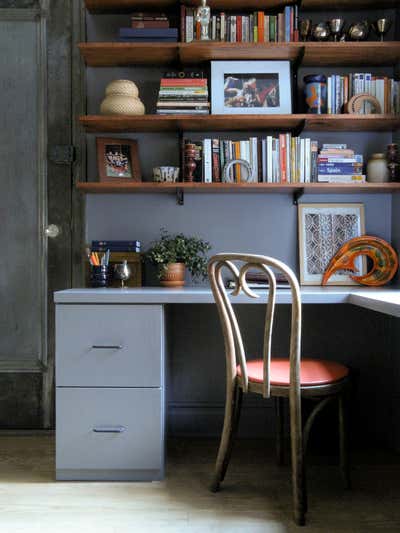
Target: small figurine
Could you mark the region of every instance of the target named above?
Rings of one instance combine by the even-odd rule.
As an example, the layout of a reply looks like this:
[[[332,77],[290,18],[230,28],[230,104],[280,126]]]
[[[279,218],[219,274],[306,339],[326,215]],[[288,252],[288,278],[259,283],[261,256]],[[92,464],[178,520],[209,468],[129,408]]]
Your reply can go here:
[[[206,4],[206,0],[201,0],[201,6],[198,7],[196,11],[196,21],[200,23],[201,29],[200,40],[210,40],[209,33],[210,12],[210,8]]]

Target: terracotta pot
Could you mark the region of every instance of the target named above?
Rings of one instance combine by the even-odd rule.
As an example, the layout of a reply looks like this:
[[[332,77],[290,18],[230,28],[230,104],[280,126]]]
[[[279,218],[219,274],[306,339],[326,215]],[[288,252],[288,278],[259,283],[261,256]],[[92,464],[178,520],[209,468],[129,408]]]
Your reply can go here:
[[[161,285],[165,287],[180,287],[184,286],[185,282],[185,263],[172,263],[168,265],[168,266],[166,271],[160,281]]]

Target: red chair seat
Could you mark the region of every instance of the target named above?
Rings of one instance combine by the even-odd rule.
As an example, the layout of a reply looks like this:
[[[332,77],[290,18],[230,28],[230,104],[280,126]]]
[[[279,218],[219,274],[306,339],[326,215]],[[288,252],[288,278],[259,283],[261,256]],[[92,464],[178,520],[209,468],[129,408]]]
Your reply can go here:
[[[301,386],[312,386],[329,384],[340,380],[348,376],[349,370],[345,365],[332,361],[309,359],[302,359],[300,375]],[[270,381],[271,385],[282,386],[289,386],[290,364],[288,359],[280,359],[271,359],[270,370]],[[254,382],[259,383],[263,383],[263,360],[247,361],[248,380]],[[237,366],[238,374],[241,377],[241,371],[240,366]]]

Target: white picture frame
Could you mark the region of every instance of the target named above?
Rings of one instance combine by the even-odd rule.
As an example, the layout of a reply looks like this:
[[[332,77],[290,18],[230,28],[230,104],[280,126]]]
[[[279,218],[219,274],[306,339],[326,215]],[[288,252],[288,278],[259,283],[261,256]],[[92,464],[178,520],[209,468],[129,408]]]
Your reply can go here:
[[[321,285],[323,275],[329,262],[343,244],[352,238],[361,236],[365,234],[364,204],[319,204],[300,204],[298,210],[300,281],[301,285]],[[350,273],[339,271],[333,274],[328,281],[328,285],[358,285],[350,277]],[[356,265],[359,270],[357,275],[366,273],[366,262],[364,256],[356,259]]]
[[[292,97],[290,67],[290,61],[211,61],[211,114],[292,114]]]

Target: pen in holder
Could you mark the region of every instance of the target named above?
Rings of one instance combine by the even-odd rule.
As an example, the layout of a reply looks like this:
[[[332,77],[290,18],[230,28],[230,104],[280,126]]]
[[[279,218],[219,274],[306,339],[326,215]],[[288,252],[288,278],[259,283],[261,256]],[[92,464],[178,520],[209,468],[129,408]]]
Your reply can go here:
[[[90,283],[92,287],[107,287],[110,285],[112,277],[112,270],[109,265],[91,265],[90,270]]]

